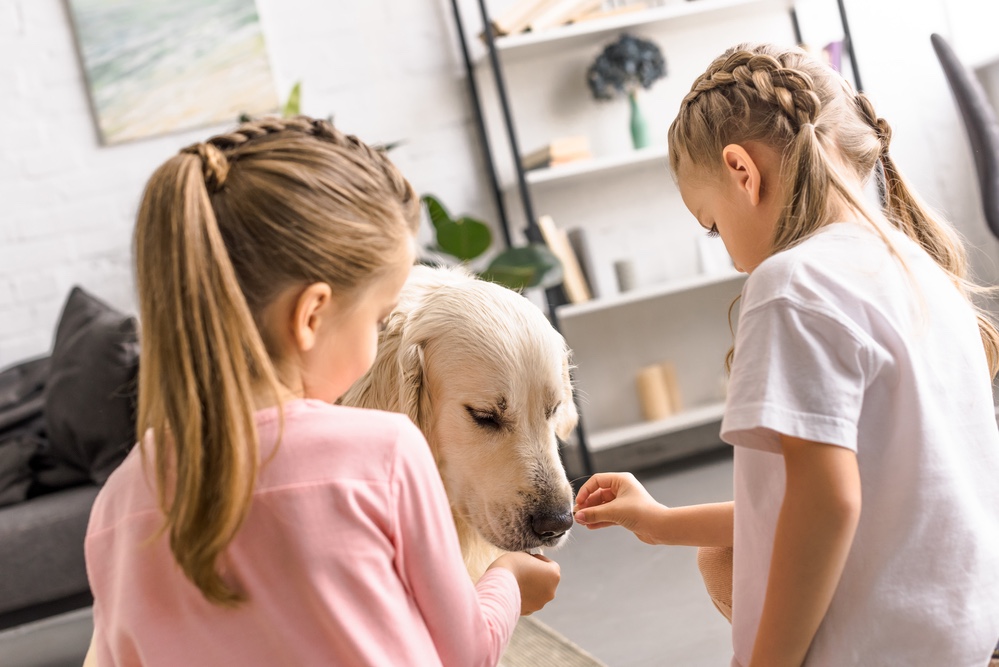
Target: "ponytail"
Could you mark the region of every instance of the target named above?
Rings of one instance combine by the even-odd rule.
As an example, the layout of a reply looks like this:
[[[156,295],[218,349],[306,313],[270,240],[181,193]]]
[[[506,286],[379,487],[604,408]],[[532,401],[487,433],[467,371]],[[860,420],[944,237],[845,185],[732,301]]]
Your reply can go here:
[[[967,255],[961,240],[950,226],[942,221],[932,210],[912,189],[895,164],[889,153],[891,129],[886,120],[877,116],[869,99],[862,93],[857,93],[855,100],[860,116],[875,132],[880,143],[879,161],[882,167],[884,195],[884,214],[891,223],[920,245],[949,276],[975,310],[991,377],[995,378],[999,370],[999,332],[987,311],[975,304],[972,295],[990,290],[976,285],[968,279]]]
[[[228,168],[224,154],[209,144],[199,144],[170,159],[154,173],[144,193],[134,237],[143,330],[141,346],[137,432],[140,444],[151,430],[159,499],[171,550],[182,570],[210,602],[231,607],[243,599],[242,593],[224,580],[219,559],[247,515],[258,469],[258,445],[254,414],[254,389],[259,386],[270,387],[277,398],[277,381],[265,347],[239,285],[211,205],[209,190],[218,191],[224,184]]]

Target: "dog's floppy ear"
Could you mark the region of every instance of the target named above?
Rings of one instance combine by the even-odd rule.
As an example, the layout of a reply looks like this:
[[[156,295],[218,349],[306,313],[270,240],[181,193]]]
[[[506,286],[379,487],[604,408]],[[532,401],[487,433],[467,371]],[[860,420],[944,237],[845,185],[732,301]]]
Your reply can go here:
[[[408,415],[415,425],[423,432],[426,415],[422,414],[421,408],[424,380],[424,353],[422,344],[415,344],[404,345],[399,354],[399,397],[398,401],[399,411]]]
[[[566,441],[578,423],[578,414],[575,403],[570,373],[570,354],[567,348],[563,357],[562,388],[563,393],[561,405],[556,416],[555,432],[559,439]]]

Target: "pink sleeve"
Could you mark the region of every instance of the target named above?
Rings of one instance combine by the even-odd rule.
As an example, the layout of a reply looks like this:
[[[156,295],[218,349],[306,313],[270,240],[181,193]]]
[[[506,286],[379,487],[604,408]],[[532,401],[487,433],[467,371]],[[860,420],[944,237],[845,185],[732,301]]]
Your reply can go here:
[[[498,663],[518,619],[521,601],[519,587],[513,574],[506,569],[496,568],[489,570],[474,587],[463,563],[456,531],[443,485],[428,445],[417,428],[408,422],[401,430],[393,484],[395,500],[395,524],[392,530],[396,548],[396,567],[404,584],[412,594],[445,667],[493,667]]]

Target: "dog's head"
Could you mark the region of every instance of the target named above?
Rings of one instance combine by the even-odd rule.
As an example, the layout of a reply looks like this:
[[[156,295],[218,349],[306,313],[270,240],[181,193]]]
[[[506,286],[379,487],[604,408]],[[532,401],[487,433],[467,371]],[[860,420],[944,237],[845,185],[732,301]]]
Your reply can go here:
[[[425,434],[435,457],[455,516],[497,547],[511,551],[560,545],[572,524],[572,491],[559,457],[558,438],[566,439],[578,421],[569,376],[569,355],[564,339],[529,300],[503,287],[479,280],[462,271],[417,267],[403,291],[398,309],[390,316],[373,368],[344,398],[344,403],[406,412]]]

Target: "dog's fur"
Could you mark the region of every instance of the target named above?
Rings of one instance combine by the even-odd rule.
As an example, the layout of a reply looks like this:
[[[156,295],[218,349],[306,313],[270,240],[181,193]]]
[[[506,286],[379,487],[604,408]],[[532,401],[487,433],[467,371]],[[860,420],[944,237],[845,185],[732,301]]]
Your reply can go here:
[[[407,413],[428,439],[449,499],[469,574],[476,580],[501,550],[516,551],[561,545],[571,525],[572,491],[559,457],[557,436],[566,439],[578,420],[569,377],[569,357],[565,341],[535,306],[511,290],[477,279],[461,269],[415,267],[380,337],[378,355],[371,369],[343,396],[342,404]]]

